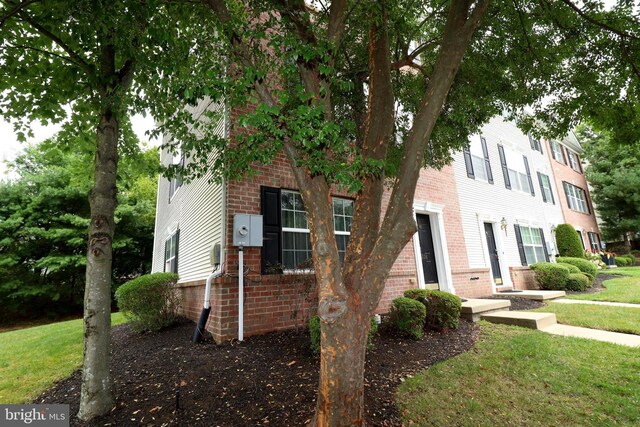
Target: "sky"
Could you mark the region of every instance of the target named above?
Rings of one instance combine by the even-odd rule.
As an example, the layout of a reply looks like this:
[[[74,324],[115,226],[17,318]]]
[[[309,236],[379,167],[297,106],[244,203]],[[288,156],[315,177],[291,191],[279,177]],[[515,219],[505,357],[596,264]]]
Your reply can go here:
[[[34,138],[27,138],[27,143],[20,143],[17,139],[11,124],[5,121],[0,118],[0,176],[4,174],[6,170],[6,161],[12,161],[22,150],[26,145],[38,143],[56,134],[60,129],[59,125],[42,126],[39,122],[33,122],[31,126],[34,133]],[[140,115],[135,115],[132,119],[132,125],[135,132],[142,141],[148,141],[154,146],[160,145],[158,141],[150,141],[144,133],[154,127],[154,121],[150,116],[144,117]]]

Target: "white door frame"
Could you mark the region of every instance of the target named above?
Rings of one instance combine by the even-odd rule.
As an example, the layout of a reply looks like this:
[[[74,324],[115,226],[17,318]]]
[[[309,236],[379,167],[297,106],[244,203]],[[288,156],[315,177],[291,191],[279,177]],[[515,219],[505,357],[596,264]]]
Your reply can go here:
[[[501,287],[513,287],[513,283],[511,279],[510,272],[505,253],[503,235],[501,233],[508,232],[509,228],[505,231],[501,230],[500,225],[501,219],[498,219],[496,215],[492,214],[488,215],[481,214],[477,214],[478,228],[481,240],[483,257],[485,263],[485,267],[489,268],[490,277],[492,289],[492,293],[497,293],[497,286],[494,280],[491,268],[490,255],[488,251],[488,244],[485,233],[484,227],[484,223],[491,223],[493,232],[499,257],[500,272],[503,280]]]
[[[425,201],[414,201],[413,209],[415,221],[417,214],[429,215],[430,222],[434,247],[436,267],[438,274],[438,284],[439,290],[455,294],[452,277],[449,255],[446,238],[443,215],[444,205],[437,204]],[[420,245],[418,233],[416,232],[413,237],[414,255],[418,280],[418,284],[420,288],[425,288],[425,284],[424,273],[421,258]]]

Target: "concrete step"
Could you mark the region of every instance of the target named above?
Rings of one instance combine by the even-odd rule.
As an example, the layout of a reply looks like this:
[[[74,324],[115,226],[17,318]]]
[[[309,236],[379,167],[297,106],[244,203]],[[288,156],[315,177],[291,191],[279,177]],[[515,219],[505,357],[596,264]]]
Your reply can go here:
[[[633,347],[640,347],[640,336],[638,335],[620,333],[593,329],[560,324],[556,324],[540,329],[544,332],[557,335],[575,337],[585,338],[599,341],[606,342]]]
[[[512,292],[501,292],[501,294],[515,297],[519,298],[530,299],[540,301],[548,300],[565,297],[567,292],[563,291],[559,291],[537,290],[522,290],[524,291]]]
[[[494,323],[512,325],[524,327],[532,329],[542,329],[557,324],[556,314],[552,313],[525,312],[519,311],[499,311],[494,313],[484,314],[481,315],[481,319]]]
[[[498,311],[508,310],[512,303],[508,300],[490,299],[469,299],[463,302],[461,308],[461,317],[474,322],[478,322],[482,314],[490,313]]]

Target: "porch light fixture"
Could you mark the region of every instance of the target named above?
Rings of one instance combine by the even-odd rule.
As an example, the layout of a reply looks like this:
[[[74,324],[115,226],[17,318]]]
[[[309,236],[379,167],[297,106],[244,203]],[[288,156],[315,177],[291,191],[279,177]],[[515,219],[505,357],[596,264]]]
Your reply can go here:
[[[507,221],[505,217],[503,217],[500,222],[500,226],[502,230],[506,232],[508,224],[507,225]]]

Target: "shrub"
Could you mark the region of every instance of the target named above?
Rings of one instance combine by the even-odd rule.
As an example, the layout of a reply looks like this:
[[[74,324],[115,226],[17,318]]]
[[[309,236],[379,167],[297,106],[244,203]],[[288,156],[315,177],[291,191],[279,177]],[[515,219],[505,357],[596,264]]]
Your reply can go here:
[[[590,284],[589,279],[586,274],[580,272],[578,273],[573,273],[569,274],[566,284],[566,289],[574,291],[584,291]]]
[[[315,315],[310,318],[308,322],[309,331],[310,339],[310,345],[311,349],[314,354],[319,354],[321,349],[321,321],[319,316]],[[370,329],[368,336],[367,348],[373,348],[373,338],[377,332],[378,328],[378,324],[373,317],[371,320]]]
[[[178,279],[178,275],[173,273],[155,273],[142,276],[127,282],[118,288],[115,293],[119,309],[123,312],[133,329],[138,332],[147,331],[157,331],[174,323],[176,319],[176,311],[179,305],[179,300],[172,286]]]
[[[311,349],[314,354],[319,354],[321,347],[321,322],[319,316],[311,316],[308,322],[310,339],[310,343]]]
[[[556,263],[542,262],[533,264],[529,267],[534,271],[536,281],[542,290],[565,290],[567,281],[570,273],[568,268]]]
[[[582,274],[586,276],[588,278],[589,282],[589,287],[593,284],[595,280],[595,276],[593,276],[587,273],[582,272]]]
[[[389,314],[389,320],[391,325],[400,332],[414,339],[421,339],[424,334],[424,326],[426,314],[426,308],[424,304],[417,300],[404,297],[398,297],[392,301],[392,305]]]
[[[629,260],[625,257],[621,256],[617,256],[613,259],[615,259],[615,264],[618,266],[622,267],[630,265],[629,264]]]
[[[572,264],[560,262],[556,263],[569,269],[570,274],[577,273],[581,273],[580,269],[576,266]]]
[[[425,328],[438,330],[451,329],[457,329],[459,323],[461,308],[461,300],[459,297],[449,293],[437,290],[411,289],[404,292],[405,297],[417,300],[424,304],[426,308]]]
[[[569,224],[561,224],[556,227],[556,242],[559,254],[563,257],[570,257],[583,258],[584,256],[583,247],[577,232],[573,226]]]
[[[581,272],[589,274],[591,276],[595,277],[597,270],[597,266],[592,262],[582,258],[562,257],[557,257],[557,263],[570,264],[578,268]]]
[[[635,266],[635,265],[637,261],[636,257],[633,255],[629,254],[624,256],[628,261],[628,265],[631,266]]]

